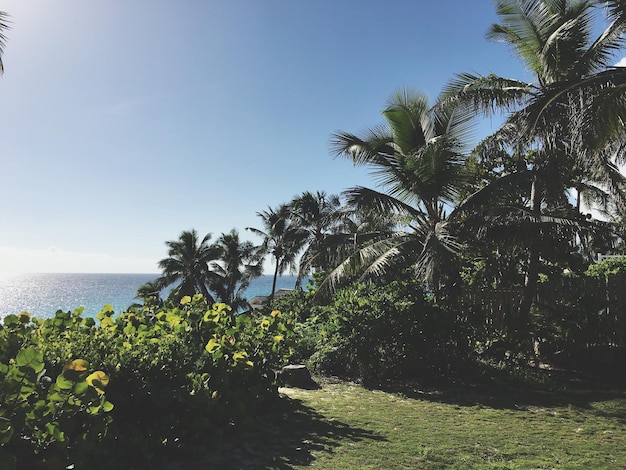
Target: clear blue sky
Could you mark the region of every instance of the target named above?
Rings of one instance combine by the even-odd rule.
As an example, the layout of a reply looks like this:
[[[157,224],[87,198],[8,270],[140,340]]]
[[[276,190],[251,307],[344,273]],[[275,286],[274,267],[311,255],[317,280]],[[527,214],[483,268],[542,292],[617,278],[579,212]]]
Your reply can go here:
[[[244,227],[261,225],[256,212],[287,201],[304,190],[338,193],[354,185],[374,186],[364,169],[355,169],[348,161],[332,159],[327,148],[333,131],[359,132],[382,121],[380,112],[393,92],[403,86],[427,92],[433,99],[454,73],[475,72],[525,78],[521,65],[504,45],[486,41],[484,32],[497,18],[492,0],[450,0],[439,2],[408,0],[380,1],[328,0],[104,0],[0,0],[0,10],[12,16],[4,58],[5,72],[0,79],[0,193],[0,271],[51,272],[158,272],[156,262],[167,255],[164,241],[176,239],[182,230],[193,229],[216,236],[237,227],[243,238],[260,241]]]

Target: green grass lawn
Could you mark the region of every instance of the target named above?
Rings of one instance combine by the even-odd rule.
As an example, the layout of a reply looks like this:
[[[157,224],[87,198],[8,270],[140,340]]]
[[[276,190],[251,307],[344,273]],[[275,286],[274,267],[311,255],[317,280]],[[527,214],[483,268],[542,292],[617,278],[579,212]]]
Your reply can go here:
[[[324,381],[320,390],[281,389],[283,397],[279,412],[270,414],[252,430],[238,435],[237,440],[226,439],[219,443],[219,450],[199,464],[185,468],[201,468],[356,469],[617,469],[626,469],[626,391],[582,384],[562,386],[551,390],[547,386],[536,388],[481,386],[458,386],[429,389],[405,386],[394,390],[371,390],[355,384],[337,381]]]

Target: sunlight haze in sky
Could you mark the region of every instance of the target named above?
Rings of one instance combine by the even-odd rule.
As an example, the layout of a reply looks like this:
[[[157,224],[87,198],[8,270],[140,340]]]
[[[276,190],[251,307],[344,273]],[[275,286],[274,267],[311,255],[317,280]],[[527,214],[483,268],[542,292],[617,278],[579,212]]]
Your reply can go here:
[[[164,241],[176,239],[182,230],[195,228],[201,236],[210,231],[214,238],[237,227],[241,238],[261,242],[244,227],[262,227],[256,212],[284,203],[305,190],[337,193],[356,185],[375,186],[365,170],[329,155],[328,144],[332,132],[340,130],[358,133],[383,121],[380,113],[389,97],[402,86],[426,91],[433,99],[456,72],[490,73],[526,79],[520,63],[504,45],[486,41],[484,32],[496,20],[494,3],[489,0],[432,2],[404,0],[389,1],[193,0],[178,2],[171,0],[0,0],[0,10],[9,13],[11,24],[3,58],[5,73],[0,78],[0,124],[1,140],[0,271],[45,272],[157,272],[157,261],[167,255]]]

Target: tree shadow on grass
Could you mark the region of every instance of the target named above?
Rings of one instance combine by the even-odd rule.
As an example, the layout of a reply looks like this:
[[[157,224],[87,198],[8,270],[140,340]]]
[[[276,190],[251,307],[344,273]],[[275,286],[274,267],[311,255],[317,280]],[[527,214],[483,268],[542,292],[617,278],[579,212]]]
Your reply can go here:
[[[532,384],[508,383],[496,380],[484,380],[472,383],[443,384],[431,386],[419,385],[415,383],[389,384],[372,387],[390,393],[395,393],[407,398],[419,399],[459,406],[482,406],[497,409],[505,409],[525,411],[531,408],[570,407],[588,410],[597,415],[612,418],[626,424],[626,386],[621,382],[603,382],[593,378],[570,375],[560,375],[544,383]],[[600,402],[607,402],[608,406],[598,408],[591,405]]]
[[[315,459],[315,452],[326,452],[331,453],[339,446],[364,440],[385,441],[384,437],[365,429],[354,427],[340,421],[326,418],[298,400],[284,396],[277,407],[257,418],[251,428],[216,441],[214,449],[198,461],[191,463],[187,462],[180,467],[191,470],[210,469],[278,469],[282,470],[293,469],[294,465],[303,466],[310,465]]]

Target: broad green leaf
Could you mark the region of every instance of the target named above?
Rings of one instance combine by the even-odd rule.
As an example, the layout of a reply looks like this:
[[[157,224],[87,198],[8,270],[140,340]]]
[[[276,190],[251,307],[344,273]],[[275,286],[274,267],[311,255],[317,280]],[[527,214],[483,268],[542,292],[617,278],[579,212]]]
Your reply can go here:
[[[74,386],[74,393],[79,396],[82,396],[89,388],[89,384],[85,381],[80,381],[82,382],[77,382]]]
[[[133,325],[129,323],[129,324],[126,325],[123,330],[124,332],[127,336],[131,336],[135,334],[137,330]]]
[[[114,408],[114,404],[108,401],[106,401],[102,404],[102,408],[104,412],[109,412]]]
[[[49,422],[45,424],[45,426],[47,430],[50,435],[54,435],[56,427],[54,423]]]
[[[48,400],[49,400],[52,402],[61,402],[65,400],[65,399],[62,395],[57,392],[54,393],[48,396]]]
[[[105,318],[109,318],[114,314],[114,310],[112,305],[110,304],[106,304],[102,309],[96,316],[97,319],[101,321],[105,319]]]
[[[74,386],[75,382],[71,380],[68,379],[64,374],[60,374],[57,378],[55,383],[58,388],[62,390],[71,390]]]
[[[114,309],[112,305],[113,304],[107,304],[102,308],[101,312],[103,312],[106,314],[112,314],[114,313]]]
[[[71,318],[71,312],[66,312],[62,310],[58,310],[55,314],[55,318],[61,320],[66,320]]]
[[[75,308],[72,313],[74,317],[80,317],[84,312],[85,308],[84,306],[80,306],[80,307]]]
[[[44,367],[43,357],[43,353],[32,348],[26,348],[18,353],[16,360],[18,366],[22,366],[29,367],[35,371],[35,373],[39,373]]]
[[[12,314],[8,314],[10,315],[5,316],[3,320],[4,325],[8,327],[13,326],[19,324],[19,321],[17,315]]]

